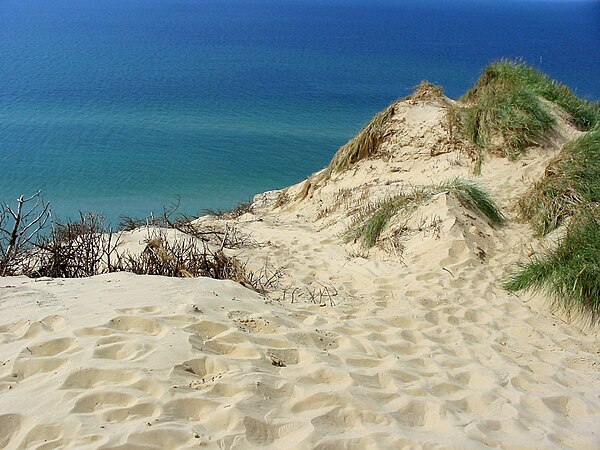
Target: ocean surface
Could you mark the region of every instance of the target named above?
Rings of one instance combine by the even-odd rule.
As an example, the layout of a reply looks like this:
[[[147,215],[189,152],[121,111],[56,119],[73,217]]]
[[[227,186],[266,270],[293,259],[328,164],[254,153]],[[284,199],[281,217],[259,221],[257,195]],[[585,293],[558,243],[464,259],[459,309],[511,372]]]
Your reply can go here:
[[[180,198],[182,210],[193,215],[207,208],[229,208],[259,192],[294,184],[326,165],[337,149],[356,133],[371,116],[399,97],[407,95],[423,78],[442,85],[450,97],[458,97],[474,83],[485,66],[494,59],[519,57],[572,87],[583,97],[600,99],[600,1],[530,1],[251,0],[0,0],[0,200],[12,201],[20,194],[41,190],[58,217],[74,217],[79,210],[102,212],[112,224],[122,215],[143,217]]]

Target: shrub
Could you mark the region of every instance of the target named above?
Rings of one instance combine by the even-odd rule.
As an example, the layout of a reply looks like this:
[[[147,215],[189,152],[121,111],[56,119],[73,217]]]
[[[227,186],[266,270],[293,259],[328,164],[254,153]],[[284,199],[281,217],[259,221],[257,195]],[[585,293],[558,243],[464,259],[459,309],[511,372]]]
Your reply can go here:
[[[40,236],[36,243],[37,251],[34,258],[35,264],[33,270],[27,275],[61,278],[81,278],[121,270],[117,250],[121,235],[105,227],[103,216],[93,213],[80,213],[80,221],[68,221],[64,223],[57,222],[53,223],[51,231],[48,235]]]
[[[0,276],[17,275],[30,271],[31,254],[33,245],[51,219],[50,205],[42,199],[40,191],[29,197],[21,196],[17,199],[17,205],[14,210],[8,203],[0,203]]]

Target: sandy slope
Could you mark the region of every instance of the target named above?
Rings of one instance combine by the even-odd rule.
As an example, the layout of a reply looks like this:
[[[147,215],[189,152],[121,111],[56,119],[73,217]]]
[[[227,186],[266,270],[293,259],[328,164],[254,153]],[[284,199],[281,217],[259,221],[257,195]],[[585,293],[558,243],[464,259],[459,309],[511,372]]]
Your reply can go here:
[[[227,448],[524,448],[598,448],[600,444],[600,357],[597,337],[567,323],[525,297],[509,296],[497,283],[512,262],[539,248],[527,226],[513,222],[496,229],[446,191],[433,196],[406,221],[392,223],[382,237],[382,246],[366,251],[355,244],[343,244],[340,237],[357,207],[415,185],[424,185],[470,174],[469,159],[448,147],[443,103],[410,101],[399,102],[389,127],[385,158],[365,161],[310,190],[309,198],[274,208],[275,193],[260,197],[253,213],[233,221],[240,230],[251,235],[257,245],[233,251],[257,268],[265,264],[285,270],[278,289],[264,297],[232,282],[111,274],[83,280],[0,279],[0,447],[15,448]],[[532,180],[538,178],[560,144],[577,133],[562,123],[554,143],[532,151],[524,161],[487,160],[480,180],[507,209]],[[291,200],[305,187],[300,184],[286,191]]]

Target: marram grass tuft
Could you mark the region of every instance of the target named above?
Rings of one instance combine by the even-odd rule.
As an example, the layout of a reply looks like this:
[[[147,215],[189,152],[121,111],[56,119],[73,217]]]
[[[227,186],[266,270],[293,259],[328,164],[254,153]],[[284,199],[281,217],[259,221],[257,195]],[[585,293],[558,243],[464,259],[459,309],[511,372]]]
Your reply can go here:
[[[552,249],[546,253],[526,263],[521,263],[505,284],[506,289],[512,292],[523,290],[534,291],[544,291],[548,296],[553,308],[563,311],[568,316],[581,318],[590,325],[597,325],[600,321],[600,215],[591,209],[587,209],[578,213],[573,219],[567,230],[566,236]]]

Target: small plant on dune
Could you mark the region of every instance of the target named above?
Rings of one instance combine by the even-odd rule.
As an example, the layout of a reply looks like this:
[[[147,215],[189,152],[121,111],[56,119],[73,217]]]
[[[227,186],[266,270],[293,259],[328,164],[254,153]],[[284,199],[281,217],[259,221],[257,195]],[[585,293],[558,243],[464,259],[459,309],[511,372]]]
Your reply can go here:
[[[382,232],[391,219],[403,208],[411,202],[406,195],[400,195],[395,197],[383,200],[369,208],[367,212],[359,216],[354,225],[351,225],[344,235],[344,240],[347,242],[361,240],[364,247],[369,248],[374,246]]]
[[[574,214],[581,205],[591,203],[600,203],[600,129],[595,129],[566,145],[557,159],[547,167],[545,176],[519,201],[518,206],[521,215],[532,224],[538,235],[544,235],[558,227],[567,218]]]
[[[35,245],[37,249],[35,259],[37,263],[34,270],[26,275],[53,277],[58,278],[82,278],[120,270],[120,257],[117,250],[120,242],[121,235],[104,226],[104,220],[101,215],[94,213],[80,213],[80,219],[68,221],[63,223],[54,222],[50,233],[39,237]]]
[[[459,178],[435,186],[427,186],[422,188],[414,189],[408,193],[404,193],[383,200],[365,209],[350,225],[344,234],[344,240],[347,242],[360,240],[365,248],[370,248],[376,244],[381,234],[391,219],[400,213],[408,215],[419,205],[441,192],[452,192],[466,208],[482,213],[492,224],[499,225],[505,223],[505,217],[489,194],[475,183]]]
[[[481,213],[493,224],[500,225],[506,221],[505,217],[489,194],[474,182],[466,180],[457,177],[455,180],[441,184],[439,189],[444,190],[446,189],[456,194],[461,203],[468,208]]]
[[[426,80],[424,80],[416,87],[414,93],[404,99],[408,99],[420,101],[427,100],[437,100],[445,98],[443,87],[439,85],[434,84]]]
[[[488,67],[479,81],[461,100],[466,103],[466,106],[456,108],[455,119],[459,131],[471,143],[477,147],[493,150],[514,158],[528,146],[536,144],[541,138],[543,132],[552,128],[555,124],[555,119],[539,99],[535,92],[523,85],[518,80],[506,75],[505,64],[511,67],[510,63],[501,63]]]
[[[520,62],[504,60],[488,66],[475,86],[465,94],[461,100],[465,106],[455,108],[450,114],[450,118],[467,141],[479,148],[500,152],[512,158],[516,157],[529,146],[539,144],[543,134],[551,129],[556,122],[544,100],[554,103],[566,111],[571,117],[574,124],[582,130],[589,130],[596,126],[600,120],[600,104],[580,99],[567,87],[553,80],[538,70]]]
[[[597,208],[585,208],[576,215],[569,226],[565,237],[552,249],[545,254],[519,266],[517,271],[511,275],[505,285],[506,289],[512,292],[524,290],[545,292],[549,296],[552,307],[563,311],[569,316],[578,316],[592,325],[600,322],[600,215]]]

